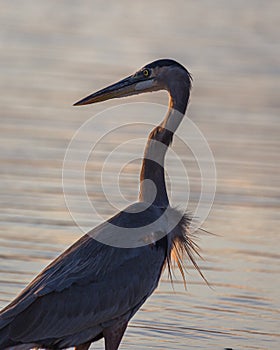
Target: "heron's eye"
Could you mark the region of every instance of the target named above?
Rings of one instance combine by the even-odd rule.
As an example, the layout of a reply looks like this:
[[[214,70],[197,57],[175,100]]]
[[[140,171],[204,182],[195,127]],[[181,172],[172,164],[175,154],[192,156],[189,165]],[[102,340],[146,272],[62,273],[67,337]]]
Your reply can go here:
[[[143,72],[144,77],[148,77],[150,75],[150,71],[148,69],[144,69]]]

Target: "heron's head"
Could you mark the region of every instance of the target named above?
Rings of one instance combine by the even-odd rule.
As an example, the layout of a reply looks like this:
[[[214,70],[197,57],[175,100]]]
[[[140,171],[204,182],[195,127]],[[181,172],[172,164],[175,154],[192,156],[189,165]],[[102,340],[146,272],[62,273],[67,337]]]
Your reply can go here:
[[[170,59],[161,59],[146,65],[133,74],[126,78],[121,80],[118,82],[96,92],[75,103],[74,106],[90,104],[116,98],[124,97],[142,93],[163,90],[167,90],[172,96],[172,92],[183,87],[189,91],[191,87],[191,75],[182,65],[175,61]]]

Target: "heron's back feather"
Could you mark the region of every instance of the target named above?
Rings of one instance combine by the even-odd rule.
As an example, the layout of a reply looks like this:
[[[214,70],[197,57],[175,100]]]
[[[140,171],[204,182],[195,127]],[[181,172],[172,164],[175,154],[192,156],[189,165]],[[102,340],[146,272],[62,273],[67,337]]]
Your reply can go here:
[[[69,339],[67,346],[73,344],[68,336],[89,331],[90,330],[92,338],[94,328],[97,335],[103,328],[119,317],[126,317],[128,321],[157,286],[166,256],[166,236],[154,245],[150,244],[134,248],[125,248],[113,247],[102,243],[92,238],[95,234],[100,238],[101,233],[112,229],[112,224],[120,227],[126,221],[126,228],[130,227],[132,232],[135,227],[140,225],[137,220],[135,215],[129,215],[124,211],[84,236],[64,252],[34,279],[17,298],[0,313],[0,347],[3,348],[5,341],[1,335],[5,332],[9,340],[13,342],[31,342],[60,344],[64,339]],[[163,211],[159,208],[151,206],[146,212],[146,221],[148,226],[152,222],[152,218],[157,219]],[[146,231],[146,235],[153,234],[152,229],[151,232]],[[157,229],[163,230],[164,226]],[[162,236],[169,232],[165,231]]]

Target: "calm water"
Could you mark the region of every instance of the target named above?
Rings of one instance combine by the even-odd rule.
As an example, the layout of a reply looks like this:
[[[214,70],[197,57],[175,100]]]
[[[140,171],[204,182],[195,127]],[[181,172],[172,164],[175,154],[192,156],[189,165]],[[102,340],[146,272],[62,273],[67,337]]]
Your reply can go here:
[[[145,63],[161,57],[173,57],[187,66],[193,74],[194,86],[188,116],[203,133],[213,152],[217,170],[217,192],[211,211],[202,227],[218,235],[201,235],[199,241],[205,259],[200,265],[212,287],[208,287],[190,266],[187,292],[179,276],[173,287],[164,275],[159,288],[132,320],[121,347],[127,349],[279,349],[280,338],[279,305],[279,206],[280,192],[279,167],[280,125],[279,118],[280,64],[279,20],[280,6],[279,1],[226,1],[196,2],[181,1],[125,2],[120,6],[117,2],[67,1],[1,1],[0,40],[1,160],[0,307],[4,306],[48,263],[82,234],[66,208],[62,187],[62,164],[67,147],[75,131],[94,114],[105,113],[84,137],[93,143],[108,130],[128,122],[140,124],[118,130],[101,140],[86,166],[86,182],[88,193],[99,215],[93,215],[80,197],[75,171],[77,164],[73,163],[68,174],[73,180],[69,195],[75,200],[74,213],[82,226],[90,228],[113,213],[137,196],[139,160],[126,164],[131,157],[142,153],[145,138],[151,125],[160,122],[167,100],[166,93],[157,93],[84,108],[72,108],[71,104],[85,95],[131,73]],[[187,170],[189,185],[185,185],[186,175],[176,166],[173,153],[168,154],[167,166],[171,179],[175,202],[182,206],[186,200],[183,189],[190,188],[189,208],[194,209],[200,193],[199,169],[190,152],[176,139],[173,149]],[[109,152],[119,145],[123,147],[108,160],[103,176],[103,185],[110,197],[108,202],[101,189],[100,172]],[[186,143],[191,138],[187,121],[180,127],[180,136]],[[105,108],[117,106],[121,103],[146,101],[145,105],[133,103],[127,107],[119,107],[103,112]],[[137,141],[125,147],[121,142],[126,139]],[[121,194],[115,189],[118,171]],[[98,343],[94,348],[102,349],[103,343]],[[156,108],[150,102],[160,104]]]

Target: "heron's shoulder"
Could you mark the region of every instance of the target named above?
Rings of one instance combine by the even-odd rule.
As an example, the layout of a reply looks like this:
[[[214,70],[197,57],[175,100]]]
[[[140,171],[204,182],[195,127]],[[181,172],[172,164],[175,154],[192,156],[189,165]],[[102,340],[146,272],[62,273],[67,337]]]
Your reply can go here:
[[[156,232],[162,232],[162,235],[165,235],[167,226],[163,214],[165,209],[143,202],[137,202],[125,208],[118,213],[89,232],[87,234],[99,242],[106,245],[119,248],[135,248],[144,246],[147,241],[147,237],[152,235]]]
[[[133,248],[142,247],[149,243],[157,241],[166,236],[181,225],[184,214],[178,210],[171,207],[162,207],[143,202],[137,202],[127,207],[105,222],[98,226],[88,233],[88,235],[105,245],[121,248]]]

